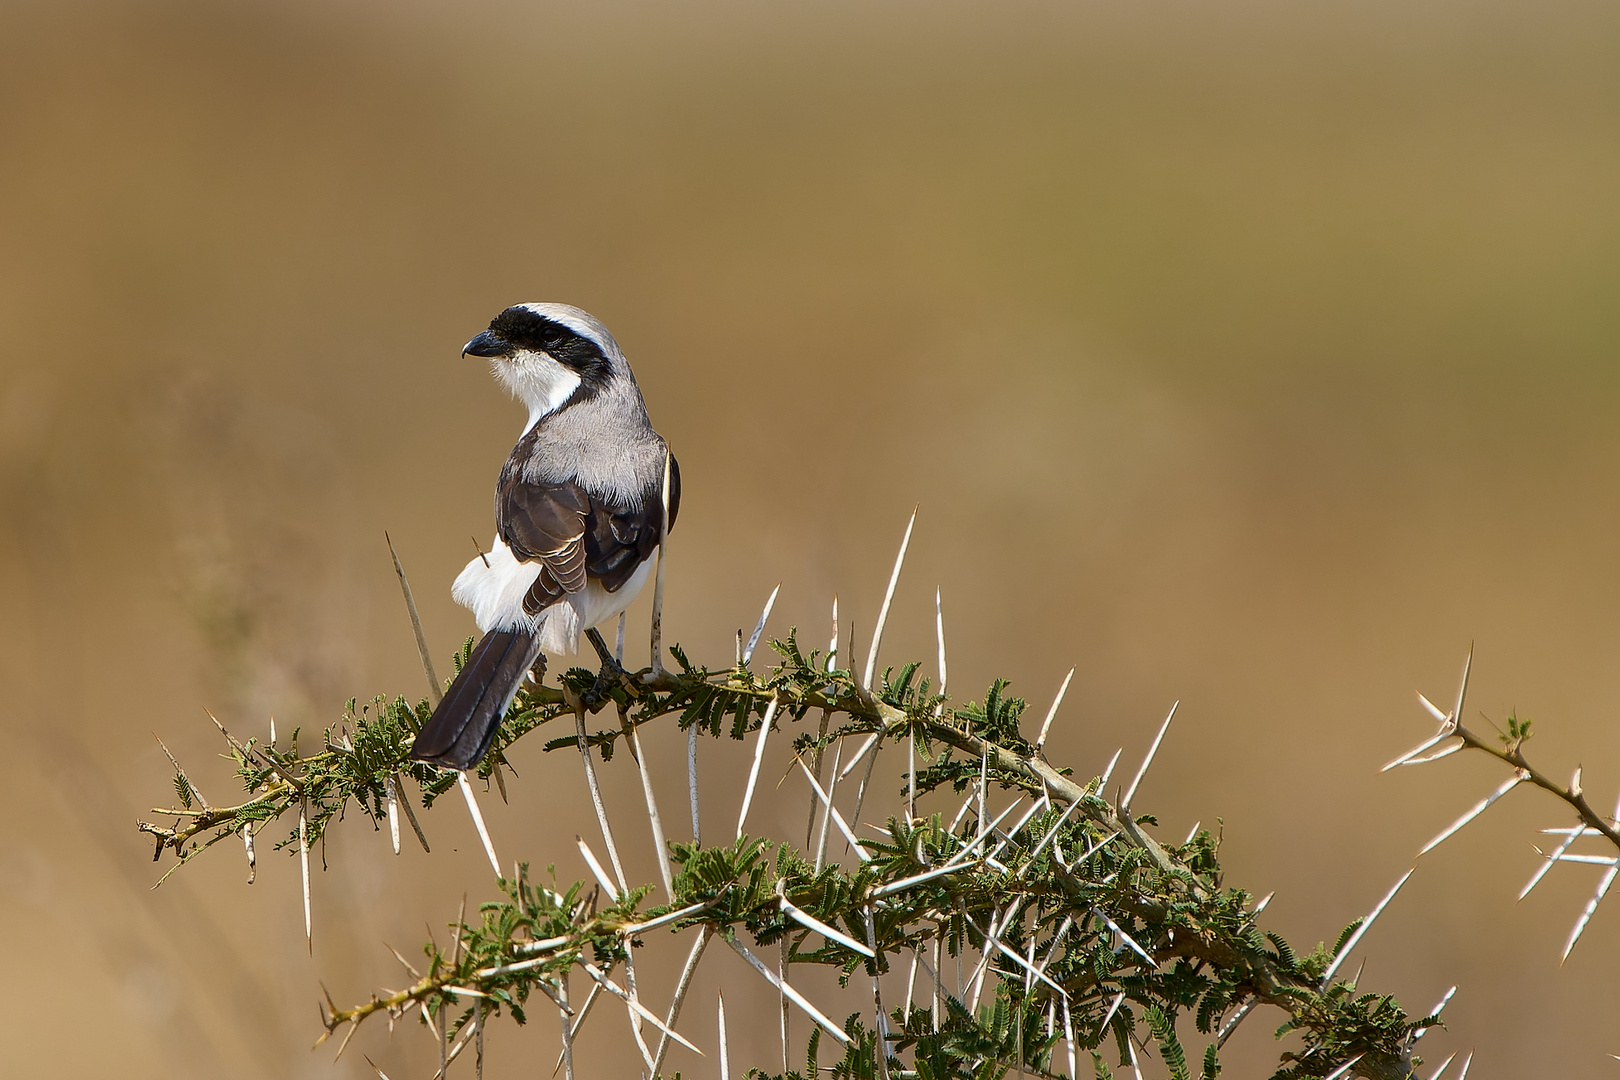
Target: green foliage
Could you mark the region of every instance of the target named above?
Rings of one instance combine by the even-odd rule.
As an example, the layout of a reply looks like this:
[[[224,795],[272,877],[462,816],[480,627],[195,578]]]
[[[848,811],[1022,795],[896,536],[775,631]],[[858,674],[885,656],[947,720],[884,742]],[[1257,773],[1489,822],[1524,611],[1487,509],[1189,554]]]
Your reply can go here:
[[[785,941],[788,964],[822,964],[850,988],[939,949],[941,969],[962,961],[968,976],[960,990],[944,974],[938,1009],[888,1003],[880,1024],[871,1006],[845,1020],[833,1077],[874,1079],[900,1070],[926,1080],[996,1078],[1016,1069],[1044,1077],[1067,1071],[1066,1029],[1100,1078],[1111,1076],[1103,1051],[1128,1064],[1132,1038],[1152,1043],[1174,1080],[1191,1080],[1177,1025],[1185,1017],[1204,1040],[1201,1077],[1211,1080],[1221,1071],[1213,1032],[1239,1009],[1257,1004],[1282,1011],[1280,1034],[1298,1039],[1282,1056],[1277,1079],[1325,1075],[1359,1053],[1359,1075],[1405,1077],[1415,1023],[1388,996],[1360,995],[1345,981],[1321,985],[1332,952],[1319,947],[1303,959],[1282,936],[1255,928],[1250,893],[1223,885],[1217,829],[1167,847],[1147,836],[1150,814],[1126,820],[1102,796],[1099,780],[1078,784],[1047,764],[1018,728],[1026,704],[997,679],[979,702],[952,708],[910,664],[883,672],[872,692],[790,636],[770,645],[781,661],[767,674],[741,664],[712,672],[671,648],[678,669],[657,680],[570,668],[553,688],[524,685],[478,774],[487,780],[513,742],[555,721],[604,714],[618,723],[586,733],[585,742],[606,761],[635,726],[665,719],[710,738],[742,739],[758,729],[774,700],[773,724],[796,728],[793,747],[805,756],[850,736],[917,737],[919,793],[976,790],[981,779],[1036,800],[1031,813],[980,822],[973,793],[957,814],[888,821],[886,834],[863,842],[865,862],[822,865],[784,841],[745,837],[724,845],[669,844],[675,871],[670,902],[642,910],[651,886],[614,898],[580,882],[537,887],[523,869],[471,922],[456,922],[448,949],[430,941],[412,987],[352,1008],[328,1008],[328,1032],[380,1013],[453,1014],[452,1037],[475,1015],[474,1002],[523,1022],[533,990],[555,996],[569,971],[607,980],[633,946],[694,929],[773,950]],[[280,848],[297,844],[300,806],[311,844],[352,807],[379,827],[388,815],[389,788],[409,806],[405,777],[415,782],[424,810],[457,781],[454,773],[410,761],[409,745],[429,713],[428,703],[376,698],[324,731],[316,749],[230,742],[245,802],[201,811],[183,774],[175,779],[181,826],[142,825],[183,863],[219,840],[281,822]],[[816,1029],[805,1046],[805,1072],[781,1074],[780,1080],[817,1078],[832,1034]],[[874,948],[872,957],[807,928],[789,909]],[[579,751],[579,733],[570,729],[546,741],[545,749]]]
[[[1511,752],[1516,750],[1531,737],[1531,719],[1519,719],[1515,712],[1510,712],[1505,721],[1507,728],[1506,732],[1500,733],[1499,737],[1504,746]]]

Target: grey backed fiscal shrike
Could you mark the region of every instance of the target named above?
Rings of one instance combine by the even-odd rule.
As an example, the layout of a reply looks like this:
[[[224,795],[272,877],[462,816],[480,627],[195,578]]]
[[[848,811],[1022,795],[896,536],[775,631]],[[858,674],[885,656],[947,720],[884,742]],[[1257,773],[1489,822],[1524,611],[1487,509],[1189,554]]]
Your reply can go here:
[[[623,613],[644,586],[663,530],[663,482],[667,445],[651,426],[642,396],[620,347],[602,324],[582,310],[567,305],[532,303],[507,308],[465,346],[462,355],[489,358],[495,377],[529,408],[528,423],[498,477],[495,500],[496,534],[490,552],[471,560],[455,581],[451,597],[471,610],[483,636],[414,742],[411,757],[464,771],[481,761],[525,674],[546,654],[576,653],[582,633]],[[672,528],[680,498],[679,466],[669,457],[669,515]]]

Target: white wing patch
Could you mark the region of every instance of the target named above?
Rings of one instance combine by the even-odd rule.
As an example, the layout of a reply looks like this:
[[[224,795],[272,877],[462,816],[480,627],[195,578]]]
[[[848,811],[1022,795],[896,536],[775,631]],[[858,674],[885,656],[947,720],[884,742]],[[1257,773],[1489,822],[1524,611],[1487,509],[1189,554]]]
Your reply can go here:
[[[480,631],[486,633],[493,629],[513,629],[534,621],[523,612],[523,599],[543,568],[539,562],[520,562],[500,538],[496,537],[488,554],[472,559],[453,583],[452,600],[471,610]]]
[[[569,655],[577,653],[582,632],[617,617],[636,599],[647,580],[654,560],[645,559],[620,590],[609,594],[595,579],[588,579],[584,589],[532,616],[523,610],[523,599],[542,568],[540,563],[518,561],[509,549],[497,536],[488,555],[472,559],[457,578],[452,589],[452,599],[472,611],[480,631],[522,628],[539,634],[542,651],[549,655]]]

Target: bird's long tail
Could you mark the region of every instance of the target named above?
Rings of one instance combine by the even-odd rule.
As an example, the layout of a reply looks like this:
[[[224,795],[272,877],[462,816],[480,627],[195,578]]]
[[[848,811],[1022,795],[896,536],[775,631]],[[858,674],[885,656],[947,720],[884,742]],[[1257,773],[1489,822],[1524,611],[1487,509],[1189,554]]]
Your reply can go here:
[[[499,722],[515,695],[523,677],[542,658],[538,635],[526,631],[492,630],[474,647],[468,660],[429,719],[418,734],[411,752],[411,758],[461,770],[475,766],[488,751]]]

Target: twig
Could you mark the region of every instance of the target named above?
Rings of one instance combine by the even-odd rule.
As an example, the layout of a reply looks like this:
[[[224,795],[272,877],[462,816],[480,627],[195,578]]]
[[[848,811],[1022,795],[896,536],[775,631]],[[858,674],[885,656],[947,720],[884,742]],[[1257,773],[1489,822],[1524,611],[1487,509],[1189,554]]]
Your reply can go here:
[[[424,672],[429,684],[431,698],[436,706],[443,697],[443,687],[435,672],[420,618],[406,574],[389,535],[385,531],[385,537],[403,593]]]
[[[411,825],[424,853],[429,853],[430,849],[424,833],[418,821],[408,795],[404,795],[398,799],[399,807],[404,810],[407,819]],[[395,773],[394,778],[396,793],[398,793],[400,780],[399,774]]]
[[[178,763],[174,756],[160,738],[153,732],[155,738],[178,775],[184,782],[191,795],[195,797],[205,813],[212,812],[207,800]]]

